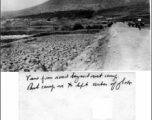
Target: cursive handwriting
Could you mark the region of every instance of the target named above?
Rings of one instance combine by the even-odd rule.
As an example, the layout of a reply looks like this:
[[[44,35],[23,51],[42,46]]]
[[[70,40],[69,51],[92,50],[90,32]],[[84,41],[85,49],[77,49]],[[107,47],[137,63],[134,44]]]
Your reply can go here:
[[[39,89],[39,85],[38,83],[35,87],[33,83],[30,83],[28,87],[27,86],[27,90],[34,90]]]
[[[39,77],[31,77],[31,75],[27,75],[29,76],[26,76],[27,81],[32,80],[30,81],[35,80],[39,80]]]
[[[111,83],[111,87],[112,85],[111,90],[117,89],[115,90],[119,90],[121,86],[125,84],[126,85],[131,85],[133,83],[129,81],[125,81],[126,79],[125,77],[123,80],[119,82],[115,81],[114,83]]]
[[[54,76],[49,75],[45,76],[43,73],[41,77],[34,77],[31,75],[26,75],[26,80],[28,83],[27,89],[28,91],[42,89],[50,89],[51,93],[54,89],[63,89],[68,88],[66,89],[73,88],[78,88],[82,89],[83,88],[87,88],[92,86],[93,87],[103,88],[108,87],[113,91],[114,90],[119,90],[123,87],[125,86],[129,86],[133,84],[131,80],[129,80],[125,77],[122,77],[120,78],[119,74],[113,74],[95,73],[97,74],[90,73],[86,73],[82,74],[73,72],[74,73],[69,74],[65,74]],[[57,81],[57,82],[54,81],[58,80]]]

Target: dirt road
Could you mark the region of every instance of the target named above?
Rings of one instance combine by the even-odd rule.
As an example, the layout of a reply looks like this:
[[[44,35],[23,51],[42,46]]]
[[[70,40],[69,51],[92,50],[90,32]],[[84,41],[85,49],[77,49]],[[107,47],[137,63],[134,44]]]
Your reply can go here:
[[[127,24],[120,23],[116,23],[118,24],[115,24],[107,31],[108,33],[101,34],[97,35],[92,45],[90,45],[90,48],[85,51],[73,61],[72,65],[69,68],[69,70],[88,70],[88,71],[92,70],[113,71],[113,70],[117,71],[140,70],[150,70],[150,61],[151,57],[150,52],[150,30],[146,29],[144,29],[140,30],[136,28],[130,27],[129,28]],[[86,55],[90,53],[90,51],[93,51],[92,54],[97,54],[95,58],[89,60],[89,62],[85,62],[93,56],[91,56]],[[108,40],[108,42],[104,43],[102,46],[97,46],[100,44],[96,43],[102,40],[104,42]],[[98,49],[99,50],[95,52],[96,51],[93,49]],[[101,48],[100,50],[99,47]]]
[[[150,68],[150,31],[145,29],[140,30],[136,28],[129,28],[127,25],[120,23],[113,25],[110,31],[111,38],[110,39],[109,46],[111,46],[108,51],[109,51],[107,55],[105,64],[104,65],[104,70],[149,70]]]

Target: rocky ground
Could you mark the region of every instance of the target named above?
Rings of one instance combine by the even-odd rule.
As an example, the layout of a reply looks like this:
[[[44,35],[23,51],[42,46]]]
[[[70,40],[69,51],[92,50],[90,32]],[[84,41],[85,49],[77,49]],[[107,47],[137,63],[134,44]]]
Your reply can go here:
[[[29,38],[31,39],[17,41],[4,46],[1,49],[1,71],[23,71],[28,72],[35,71],[64,71],[69,65],[72,60],[81,53],[86,46],[90,44],[90,40],[92,39],[92,35],[76,34],[78,35],[62,35],[46,36],[34,38]]]
[[[61,35],[52,35],[27,39],[7,44],[1,47],[1,71],[23,71],[28,72],[35,71],[96,71],[116,71],[137,70],[135,71],[142,70],[150,70],[150,62],[151,58],[150,49],[150,29],[144,29],[140,30],[136,28],[132,27],[128,27],[128,25],[123,23],[116,23],[111,27],[99,33],[95,34],[83,34]]]

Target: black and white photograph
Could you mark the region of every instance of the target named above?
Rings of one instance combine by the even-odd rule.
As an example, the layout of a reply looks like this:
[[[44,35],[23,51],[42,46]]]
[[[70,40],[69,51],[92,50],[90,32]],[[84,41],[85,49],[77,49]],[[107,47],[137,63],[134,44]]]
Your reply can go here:
[[[63,71],[125,71],[123,70],[132,71],[149,71],[151,67],[150,62],[151,58],[150,51],[150,0],[1,0],[1,38],[0,42],[1,56],[1,61],[0,68],[2,72],[40,72]]]
[[[1,119],[4,120],[151,120],[151,0],[1,0],[0,36],[0,64],[1,78],[0,82],[1,86]]]

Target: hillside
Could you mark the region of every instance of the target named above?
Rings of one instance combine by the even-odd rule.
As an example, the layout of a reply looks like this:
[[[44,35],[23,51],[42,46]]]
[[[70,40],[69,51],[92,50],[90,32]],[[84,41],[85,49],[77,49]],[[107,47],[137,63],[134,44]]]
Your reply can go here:
[[[7,18],[17,17],[18,16],[23,16],[37,14],[49,12],[60,11],[74,10],[85,9],[90,9],[97,10],[111,8],[119,6],[129,5],[141,3],[142,1],[142,4],[149,3],[149,0],[63,0],[49,0],[39,5],[32,7],[17,11],[8,11],[2,12],[1,16],[3,16]]]

